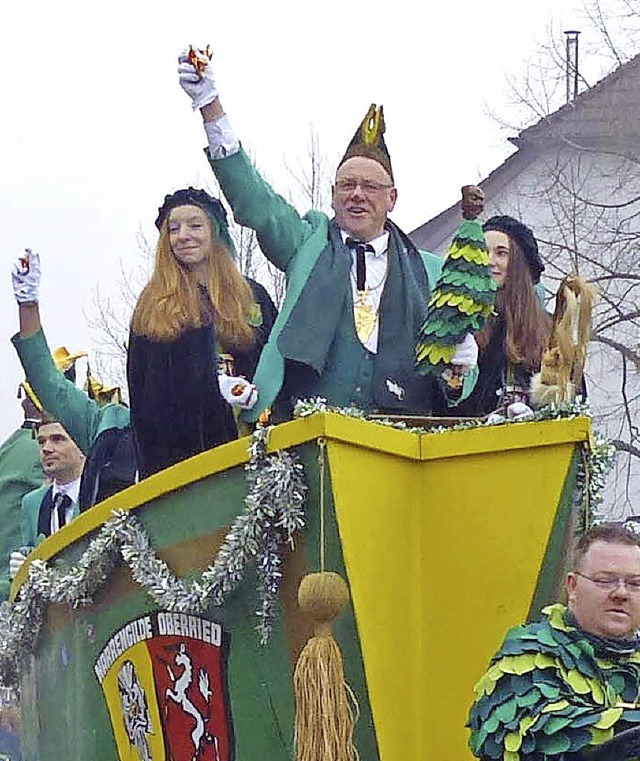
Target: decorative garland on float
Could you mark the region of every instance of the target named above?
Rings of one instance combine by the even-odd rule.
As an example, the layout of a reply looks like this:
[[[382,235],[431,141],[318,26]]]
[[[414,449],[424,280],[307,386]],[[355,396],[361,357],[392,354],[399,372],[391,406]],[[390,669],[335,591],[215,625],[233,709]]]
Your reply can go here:
[[[5,686],[17,686],[20,662],[33,650],[48,604],[65,604],[75,609],[89,605],[121,558],[128,565],[133,578],[163,610],[200,614],[211,606],[220,607],[240,584],[250,563],[256,562],[259,604],[257,629],[262,645],[268,641],[277,612],[277,598],[281,576],[281,552],[284,545],[292,543],[294,533],[305,527],[304,501],[307,489],[302,465],[296,456],[286,451],[266,455],[269,428],[259,427],[253,435],[250,447],[250,460],[245,469],[249,490],[245,500],[245,510],[235,519],[212,564],[190,582],[176,577],[164,561],[157,556],[141,523],[127,511],[115,511],[90,544],[75,567],[52,567],[45,561],[36,559],[30,564],[28,581],[23,585],[13,606],[4,603],[0,615],[0,683]]]
[[[115,511],[89,545],[76,566],[51,568],[46,561],[35,560],[30,564],[28,581],[23,585],[13,606],[3,603],[0,613],[0,686],[17,686],[19,663],[33,651],[48,604],[66,604],[75,609],[90,605],[94,594],[102,587],[114,567],[123,559],[130,569],[133,578],[162,609],[173,611],[199,613],[212,606],[220,607],[239,585],[250,563],[257,563],[259,601],[257,629],[262,645],[268,641],[277,610],[276,604],[281,575],[281,550],[284,544],[292,542],[293,534],[305,526],[304,501],[307,489],[302,466],[296,456],[286,451],[265,454],[270,428],[259,427],[253,435],[250,447],[250,460],[246,467],[249,491],[245,500],[245,510],[236,518],[215,559],[196,579],[186,581],[175,576],[163,560],[158,558],[143,527],[135,517],[126,511]],[[579,463],[573,505],[590,522],[597,520],[597,508],[602,503],[604,485],[616,451],[613,444],[596,436],[590,447],[585,446]],[[465,421],[449,427],[412,427],[401,421],[379,420],[375,423],[419,434],[443,432],[517,423],[494,415],[490,422],[479,420]],[[329,412],[366,420],[366,414],[355,408],[333,408],[322,398],[299,401],[293,414],[298,418]],[[590,415],[588,405],[578,402],[539,409],[527,421],[558,420]]]
[[[573,498],[574,507],[578,511],[583,526],[591,524],[603,519],[598,512],[603,500],[606,479],[612,467],[617,450],[613,444],[604,437],[596,433],[589,444],[583,445]],[[515,424],[565,419],[569,420],[578,417],[592,417],[588,403],[580,401],[542,407],[521,420],[508,419],[502,415],[494,414],[486,418],[471,419],[448,426],[421,427],[408,425],[403,421],[376,419],[376,423],[417,434],[429,434]],[[337,408],[330,406],[324,398],[316,398],[297,402],[294,411],[294,417],[301,418],[317,413],[334,413],[357,419],[368,419],[367,414],[356,408]]]

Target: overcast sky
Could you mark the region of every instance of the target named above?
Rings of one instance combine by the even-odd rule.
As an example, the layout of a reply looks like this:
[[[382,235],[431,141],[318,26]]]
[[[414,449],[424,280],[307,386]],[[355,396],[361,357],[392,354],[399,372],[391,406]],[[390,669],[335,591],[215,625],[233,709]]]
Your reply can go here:
[[[315,4],[290,0],[180,3],[161,0],[116,0],[106,3],[33,0],[4,7],[0,35],[0,83],[3,105],[0,132],[0,212],[2,219],[0,286],[0,394],[0,442],[22,421],[15,390],[23,375],[9,339],[17,327],[17,313],[10,285],[10,264],[26,245],[41,253],[43,274],[40,308],[50,345],[91,351],[96,339],[85,324],[97,283],[105,293],[114,287],[117,271],[140,258],[137,236],[140,231],[155,241],[153,221],[164,194],[184,186],[210,183],[201,121],[177,83],[176,56],[188,44],[212,46],[220,97],[241,140],[279,191],[292,183],[282,164],[294,164],[305,155],[312,124],[333,167],[371,103],[384,103],[389,147],[400,196],[393,217],[408,232],[455,201],[461,185],[483,178],[513,151],[504,134],[486,114],[485,106],[504,103],[505,73],[520,70],[553,17],[563,28],[574,28],[573,0],[537,0],[536,4],[506,0],[428,4],[407,0],[383,3],[330,0]]]

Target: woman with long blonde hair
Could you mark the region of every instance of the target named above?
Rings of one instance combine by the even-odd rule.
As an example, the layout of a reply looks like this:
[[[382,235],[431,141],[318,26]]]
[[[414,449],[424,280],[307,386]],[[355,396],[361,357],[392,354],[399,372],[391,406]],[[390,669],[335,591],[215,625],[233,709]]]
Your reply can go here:
[[[233,259],[233,245],[229,235],[225,211],[221,203],[203,190],[187,188],[166,196],[155,222],[159,232],[154,272],[139,298],[133,313],[128,351],[128,375],[132,420],[135,433],[141,475],[146,476],[185,458],[237,437],[237,429],[232,408],[249,409],[257,399],[257,389],[250,383],[262,348],[267,339],[276,314],[272,300],[261,285],[242,276]]]
[[[490,257],[490,272],[498,287],[495,308],[496,314],[476,337],[479,348],[479,377],[473,392],[456,410],[456,414],[467,416],[483,416],[497,409],[502,409],[514,402],[530,403],[530,379],[540,368],[541,358],[550,334],[552,319],[544,310],[536,290],[544,265],[539,253],[537,242],[530,228],[511,216],[495,216],[486,221],[483,226]]]

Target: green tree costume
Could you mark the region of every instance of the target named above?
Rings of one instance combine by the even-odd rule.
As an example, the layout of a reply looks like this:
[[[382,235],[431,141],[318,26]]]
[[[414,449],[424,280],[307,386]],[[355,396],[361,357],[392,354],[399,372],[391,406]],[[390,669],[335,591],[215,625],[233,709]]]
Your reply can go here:
[[[486,673],[475,687],[476,701],[472,707],[468,724],[471,728],[470,747],[476,757],[484,760],[497,759],[504,761],[569,761],[575,753],[593,745],[599,745],[621,731],[640,726],[640,639],[616,640],[594,636],[582,631],[564,605],[556,604],[542,610],[546,617],[543,621],[516,627],[510,630]]]
[[[38,444],[34,437],[33,426],[26,422],[0,446],[0,600],[7,600],[10,586],[9,569],[9,554],[22,544],[21,533],[21,502],[24,495],[40,486],[45,479],[40,462]]]

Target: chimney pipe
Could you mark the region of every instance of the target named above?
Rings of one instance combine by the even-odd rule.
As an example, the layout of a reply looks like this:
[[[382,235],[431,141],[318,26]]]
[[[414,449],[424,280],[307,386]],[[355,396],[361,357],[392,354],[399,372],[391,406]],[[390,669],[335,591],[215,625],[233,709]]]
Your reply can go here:
[[[579,79],[578,68],[578,56],[579,42],[578,37],[581,31],[571,30],[564,31],[566,38],[566,101],[567,103],[577,96]]]

